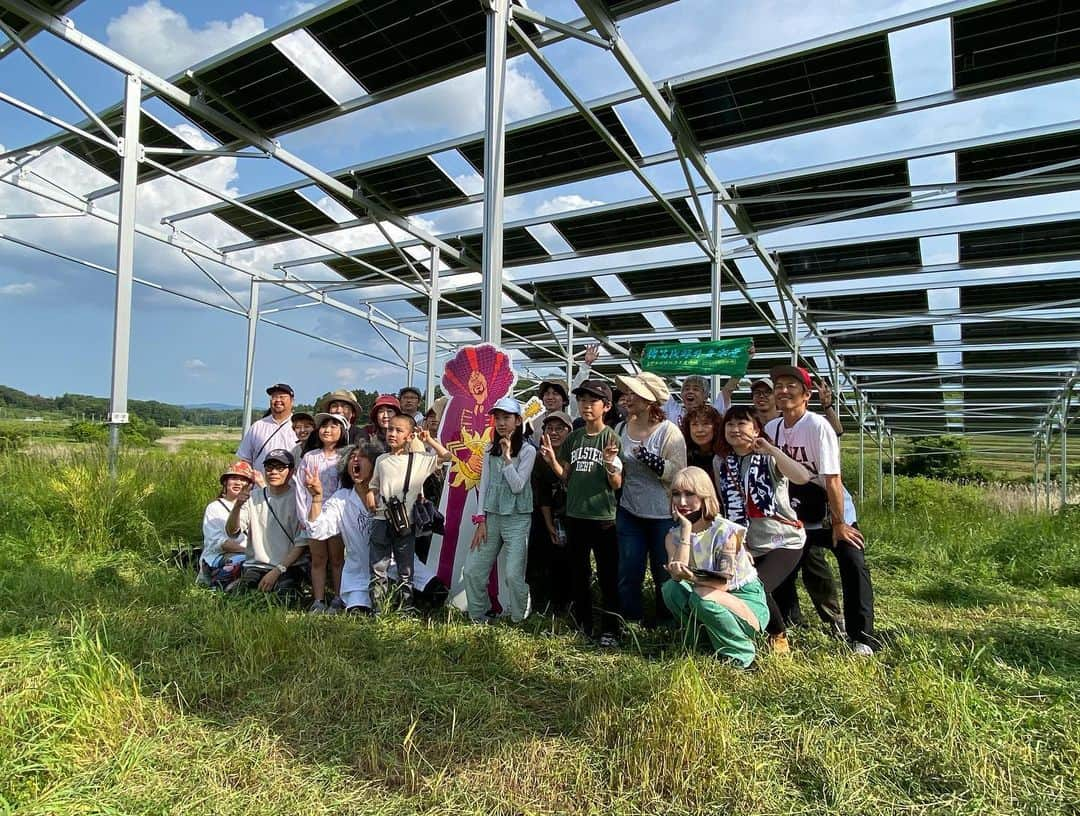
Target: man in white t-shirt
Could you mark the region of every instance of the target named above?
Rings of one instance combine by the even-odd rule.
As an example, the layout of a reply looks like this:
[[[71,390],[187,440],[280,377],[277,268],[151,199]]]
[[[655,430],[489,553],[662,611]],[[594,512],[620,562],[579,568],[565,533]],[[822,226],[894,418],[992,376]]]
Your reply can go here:
[[[880,644],[874,636],[873,588],[864,555],[864,540],[853,515],[848,516],[845,511],[845,492],[841,477],[839,444],[835,433],[823,416],[807,411],[812,389],[810,375],[805,369],[792,366],[775,366],[770,371],[777,406],[783,414],[765,427],[766,435],[789,456],[815,474],[814,483],[824,488],[824,503],[829,511],[817,519],[808,514],[812,500],[809,496],[799,506],[807,531],[806,551],[816,548],[829,548],[837,558],[843,592],[843,609],[847,632],[856,654],[871,655]],[[794,589],[794,574],[773,594],[779,606],[784,609],[784,589]]]
[[[250,464],[261,473],[266,455],[270,450],[277,449],[293,450],[298,442],[291,422],[294,394],[292,387],[284,383],[276,383],[265,390],[270,398],[270,414],[252,424],[243,438],[236,452],[237,458]]]

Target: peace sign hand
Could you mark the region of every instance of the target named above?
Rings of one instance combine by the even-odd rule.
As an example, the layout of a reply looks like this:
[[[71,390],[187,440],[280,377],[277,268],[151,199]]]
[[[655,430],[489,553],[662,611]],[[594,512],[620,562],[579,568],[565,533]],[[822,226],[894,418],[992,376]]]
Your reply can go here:
[[[619,443],[613,440],[604,448],[603,455],[605,465],[609,465],[613,464],[619,453]]]
[[[322,487],[318,472],[311,470],[305,470],[304,486],[313,499],[318,499],[322,497]]]
[[[556,460],[555,453],[552,446],[550,436],[546,433],[541,436],[540,453],[544,460],[550,465],[554,465]]]

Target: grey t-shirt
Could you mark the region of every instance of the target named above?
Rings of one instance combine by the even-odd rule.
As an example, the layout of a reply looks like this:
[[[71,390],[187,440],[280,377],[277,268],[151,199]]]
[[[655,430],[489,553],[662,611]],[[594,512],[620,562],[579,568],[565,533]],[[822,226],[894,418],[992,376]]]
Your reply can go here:
[[[634,455],[635,448],[641,447],[654,455],[663,457],[667,446],[675,433],[685,452],[685,444],[681,437],[681,431],[669,421],[662,421],[645,440],[636,440],[629,434],[628,423],[622,423],[619,429],[622,446],[623,482],[620,506],[627,511],[641,518],[658,519],[671,518],[671,504],[667,486],[657,474]],[[685,465],[685,453],[683,453],[683,465]]]

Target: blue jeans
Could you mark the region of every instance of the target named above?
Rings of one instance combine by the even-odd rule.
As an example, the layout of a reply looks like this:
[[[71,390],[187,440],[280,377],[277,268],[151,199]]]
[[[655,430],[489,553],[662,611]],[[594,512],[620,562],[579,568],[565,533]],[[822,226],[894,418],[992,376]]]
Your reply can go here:
[[[642,588],[647,558],[655,586],[657,619],[668,619],[671,613],[663,601],[662,586],[670,577],[665,568],[667,561],[665,539],[673,524],[671,518],[655,519],[644,518],[631,513],[620,506],[617,511],[616,528],[619,551],[619,572],[618,585],[622,616],[629,621],[641,621],[643,616],[642,601]]]

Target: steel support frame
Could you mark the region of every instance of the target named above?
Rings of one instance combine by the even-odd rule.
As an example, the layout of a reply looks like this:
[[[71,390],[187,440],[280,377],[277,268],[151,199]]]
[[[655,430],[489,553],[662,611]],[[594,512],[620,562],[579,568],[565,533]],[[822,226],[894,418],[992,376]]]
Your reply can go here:
[[[511,24],[509,0],[485,0],[486,28],[484,178],[482,262],[481,339],[498,346],[501,342],[501,310],[503,283],[503,244],[505,157],[505,105],[506,59],[508,29]]]
[[[108,464],[110,475],[115,478],[119,454],[121,426],[128,423],[128,386],[134,265],[137,172],[140,156],[141,79],[134,76],[127,76],[124,87],[124,104],[123,137],[117,146],[121,159],[121,185],[117,229],[117,251],[112,366],[108,422]]]

